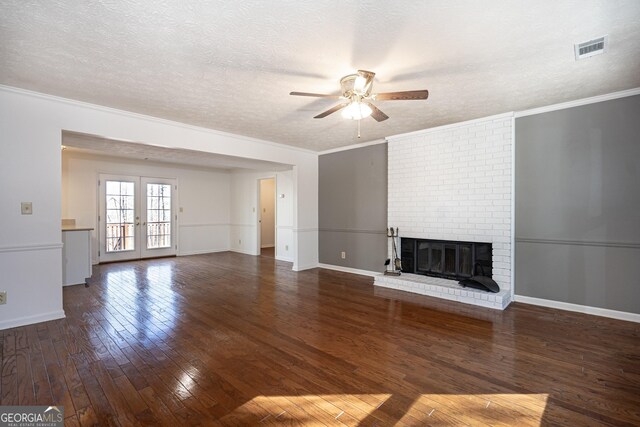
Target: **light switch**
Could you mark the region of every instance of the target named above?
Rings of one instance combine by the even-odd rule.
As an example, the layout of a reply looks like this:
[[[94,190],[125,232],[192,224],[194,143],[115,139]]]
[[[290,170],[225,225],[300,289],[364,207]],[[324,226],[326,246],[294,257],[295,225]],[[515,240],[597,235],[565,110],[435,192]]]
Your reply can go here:
[[[21,202],[21,211],[22,215],[31,215],[32,213],[32,202]]]
[[[179,210],[180,213],[183,213],[183,207],[180,207]]]

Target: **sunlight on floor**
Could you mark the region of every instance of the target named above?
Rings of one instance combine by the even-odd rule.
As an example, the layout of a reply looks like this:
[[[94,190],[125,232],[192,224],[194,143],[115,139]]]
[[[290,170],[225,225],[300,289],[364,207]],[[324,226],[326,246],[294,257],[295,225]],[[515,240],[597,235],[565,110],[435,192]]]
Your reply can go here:
[[[479,422],[492,424],[499,423],[523,426],[539,426],[542,421],[549,394],[423,394],[415,398],[389,394],[337,394],[333,395],[265,396],[258,396],[235,409],[234,414],[243,417],[249,417],[259,421],[279,421],[293,420],[309,425],[324,425],[338,422],[350,425],[356,425],[363,422],[368,425],[378,422],[383,424],[394,423],[413,424],[420,423],[471,424]]]

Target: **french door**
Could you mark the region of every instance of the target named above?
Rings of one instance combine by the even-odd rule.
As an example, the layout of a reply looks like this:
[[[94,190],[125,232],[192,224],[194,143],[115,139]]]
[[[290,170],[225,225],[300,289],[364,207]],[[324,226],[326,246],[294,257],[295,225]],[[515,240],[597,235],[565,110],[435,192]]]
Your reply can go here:
[[[111,175],[101,174],[99,178],[99,218],[100,238],[99,261],[106,262],[175,255],[177,246],[176,237],[176,210],[177,188],[175,179]]]

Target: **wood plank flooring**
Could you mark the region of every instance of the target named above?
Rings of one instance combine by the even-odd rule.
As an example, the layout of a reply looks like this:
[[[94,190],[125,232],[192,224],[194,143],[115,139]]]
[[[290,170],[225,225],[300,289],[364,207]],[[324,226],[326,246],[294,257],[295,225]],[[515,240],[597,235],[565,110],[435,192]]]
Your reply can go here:
[[[257,425],[341,425],[356,426],[429,425],[568,425],[640,425],[640,328],[638,324],[518,304],[499,312],[373,287],[371,278],[318,269],[298,273],[290,271],[291,265],[270,258],[228,253],[212,254],[103,265],[95,268],[90,287],[78,286],[64,288],[65,319],[0,331],[1,376],[0,393],[1,405],[64,405],[67,426],[88,425],[138,426]]]

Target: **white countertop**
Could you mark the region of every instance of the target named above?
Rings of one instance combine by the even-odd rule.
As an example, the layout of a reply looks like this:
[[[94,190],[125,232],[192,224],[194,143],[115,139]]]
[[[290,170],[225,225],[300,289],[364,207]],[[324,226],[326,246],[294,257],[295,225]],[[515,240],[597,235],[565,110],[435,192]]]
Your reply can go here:
[[[89,227],[67,226],[63,226],[61,230],[64,232],[67,231],[90,231],[94,229],[90,227]]]

